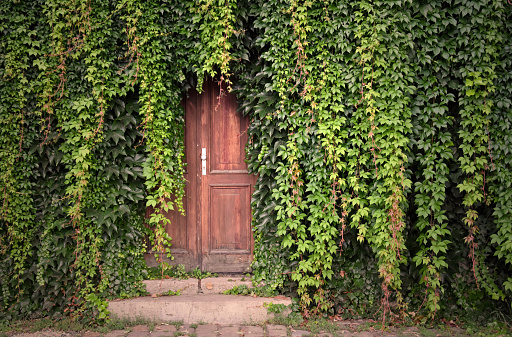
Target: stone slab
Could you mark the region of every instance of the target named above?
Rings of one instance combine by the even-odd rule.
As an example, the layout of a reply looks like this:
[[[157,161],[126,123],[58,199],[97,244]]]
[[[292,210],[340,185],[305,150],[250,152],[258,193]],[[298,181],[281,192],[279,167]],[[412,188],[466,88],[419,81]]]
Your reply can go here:
[[[381,334],[379,330],[379,332],[375,332],[375,334],[371,333],[373,332],[365,331],[361,331],[363,332],[358,332],[353,334],[354,336],[361,337],[374,337],[378,335],[376,334]]]
[[[153,332],[172,332],[176,332],[176,328],[174,325],[162,324],[154,327]]]
[[[148,331],[134,331],[129,333],[128,333],[127,337],[148,337],[150,336],[150,332]]]
[[[185,333],[193,333],[195,332],[195,328],[194,328],[189,324],[183,324],[185,325],[181,325],[177,330],[178,332]]]
[[[267,325],[266,328],[267,326],[268,335],[271,337],[286,337],[288,336],[287,331],[287,327],[283,325]]]
[[[153,331],[150,336],[151,337],[173,337],[175,336],[175,332],[165,331]]]
[[[217,277],[213,278],[206,278],[201,280],[201,287],[200,291],[204,294],[218,294],[231,289],[236,286],[245,285],[249,288],[253,288],[252,281],[251,283],[250,278],[236,277]]]
[[[126,330],[114,330],[104,335],[104,337],[124,337],[129,332]]]
[[[163,294],[169,291],[175,292],[180,290],[181,295],[192,295],[198,293],[198,280],[191,278],[189,279],[183,279],[185,280],[177,279],[148,280],[142,281],[146,286],[146,290],[152,295],[158,295]]]
[[[83,337],[100,337],[101,334],[98,332],[94,332],[89,331],[85,332],[82,336]]]
[[[218,326],[213,324],[208,324],[210,325],[199,325],[196,329],[195,334],[196,332],[197,337],[206,337],[217,336],[219,330]]]
[[[147,331],[145,332],[149,331],[149,327],[147,325],[141,324],[143,325],[136,325],[131,328],[132,331]]]
[[[296,330],[292,329],[291,332],[291,336],[294,337],[312,336],[312,333],[308,331],[302,330]]]
[[[252,336],[257,337],[264,336],[264,330],[262,327],[258,326],[242,326],[241,331],[242,331],[244,336]]]
[[[200,322],[222,324],[246,324],[250,322],[259,322],[267,320],[273,317],[273,314],[269,314],[263,303],[268,303],[290,305],[292,301],[288,298],[270,298],[229,295],[201,294],[197,295],[163,296],[159,297],[143,297],[121,300],[110,301],[108,309],[114,317],[131,319],[144,318],[154,320],[160,320],[165,322],[182,320],[184,323],[189,324]]]
[[[241,333],[239,333],[239,327],[237,326],[224,326],[219,328],[219,334],[223,337],[239,337],[243,334]]]

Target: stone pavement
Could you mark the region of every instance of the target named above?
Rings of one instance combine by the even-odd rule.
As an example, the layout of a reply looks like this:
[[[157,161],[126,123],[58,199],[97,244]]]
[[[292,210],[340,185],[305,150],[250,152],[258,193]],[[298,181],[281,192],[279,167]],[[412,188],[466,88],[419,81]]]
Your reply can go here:
[[[389,332],[374,331],[357,331],[358,324],[353,324],[349,322],[339,322],[338,327],[336,331],[326,332],[321,331],[315,334],[305,330],[296,329],[282,325],[232,325],[210,324],[187,324],[178,326],[164,323],[153,326],[143,325],[139,325],[127,328],[124,330],[115,330],[107,333],[91,332],[78,333],[67,335],[44,335],[46,337],[70,337],[74,336],[87,337],[173,337],[177,336],[204,337],[210,337],[214,336],[225,337],[289,337],[312,336],[333,337],[337,336],[350,337],[383,337],[406,336],[414,337],[421,336],[419,329],[414,327],[403,330],[398,334],[394,334]],[[25,334],[23,337],[38,337],[43,335]]]
[[[211,337],[215,336],[224,337],[290,337],[311,336],[334,337],[338,336],[347,337],[386,337],[403,336],[408,337],[431,336],[445,336],[443,335],[430,334],[424,335],[420,334],[419,329],[415,327],[404,329],[395,334],[390,332],[384,332],[372,330],[366,331],[358,331],[360,323],[347,321],[345,322],[338,322],[337,327],[334,331],[329,332],[321,331],[315,334],[309,331],[305,330],[296,329],[282,325],[272,325],[268,324],[256,325],[232,325],[210,324],[173,325],[164,323],[155,325],[137,325],[121,330],[114,330],[106,333],[102,333],[93,331],[79,332],[67,332],[47,330],[31,333],[7,333],[7,336],[26,337],[174,337],[178,336],[201,337]]]
[[[363,320],[335,322],[329,332],[325,331],[312,332],[282,325],[263,324],[257,325],[198,324],[182,325],[164,323],[158,324],[129,326],[121,330],[115,330],[103,333],[95,331],[78,332],[46,330],[31,333],[9,332],[4,336],[15,337],[174,337],[178,336],[201,337],[274,337],[291,337],[310,336],[333,337],[443,337],[454,336],[465,337],[470,336],[460,329],[447,329],[442,332],[435,330],[420,329],[416,327],[400,328],[382,332],[364,324]]]

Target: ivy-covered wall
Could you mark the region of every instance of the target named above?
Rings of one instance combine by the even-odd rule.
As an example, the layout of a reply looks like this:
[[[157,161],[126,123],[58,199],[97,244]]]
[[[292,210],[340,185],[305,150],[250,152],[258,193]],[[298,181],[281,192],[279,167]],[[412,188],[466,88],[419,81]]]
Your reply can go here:
[[[1,318],[74,314],[87,319],[104,318],[104,298],[136,295],[143,292],[145,234],[150,236],[152,246],[165,252],[172,243],[164,229],[168,222],[159,210],[182,207],[179,196],[183,196],[183,111],[180,103],[190,86],[201,87],[206,75],[227,83],[237,95],[241,112],[251,117],[247,158],[250,170],[258,176],[252,203],[255,240],[254,278],[297,297],[304,312],[364,316],[379,310],[380,314],[419,312],[416,317],[453,316],[463,312],[477,317],[483,304],[510,311],[512,284],[512,127],[512,6],[507,1],[465,0],[443,1],[226,0],[222,1],[50,0],[10,1],[0,3],[0,240]],[[155,212],[144,222],[144,207],[153,205]]]

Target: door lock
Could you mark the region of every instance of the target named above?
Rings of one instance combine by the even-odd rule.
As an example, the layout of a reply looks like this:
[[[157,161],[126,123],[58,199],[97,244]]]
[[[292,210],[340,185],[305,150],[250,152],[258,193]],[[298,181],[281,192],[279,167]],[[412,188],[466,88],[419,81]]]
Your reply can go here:
[[[203,176],[206,175],[206,158],[207,160],[206,153],[206,148],[202,148],[201,156],[202,168],[202,174]]]

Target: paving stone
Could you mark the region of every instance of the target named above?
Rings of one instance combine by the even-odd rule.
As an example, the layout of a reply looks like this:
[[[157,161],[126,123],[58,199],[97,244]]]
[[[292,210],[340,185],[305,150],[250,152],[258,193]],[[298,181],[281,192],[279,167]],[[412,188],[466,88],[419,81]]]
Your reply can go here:
[[[333,337],[333,335],[329,333],[319,333],[321,334],[317,334],[316,336],[321,337]]]
[[[123,337],[129,332],[126,330],[114,330],[104,335],[104,337]]]
[[[204,337],[217,336],[219,329],[217,326],[217,325],[210,324],[208,325],[199,325],[195,330],[197,337]]]
[[[353,334],[354,337],[374,337],[378,335],[376,334],[374,334],[370,332],[366,331],[361,331],[363,332],[358,332]]]
[[[413,327],[408,327],[402,332],[405,333],[419,333],[420,331],[418,327],[412,326]]]
[[[267,325],[266,328],[267,326],[268,335],[271,337],[286,337],[287,335],[287,330],[286,326],[280,325]]]
[[[220,333],[224,334],[233,333],[238,334],[238,333],[240,329],[238,326],[220,326],[219,329]]]
[[[86,332],[81,336],[84,337],[100,337],[101,334],[98,332],[86,331],[88,332]]]
[[[164,324],[166,325],[158,325],[154,328],[153,332],[176,332],[177,329],[176,328],[174,325],[170,325]]]
[[[175,333],[175,331],[153,331],[150,336],[151,337],[173,337]]]
[[[191,327],[191,325],[189,324],[185,324],[181,326],[180,327],[177,331],[187,333],[193,333],[195,332],[195,328]]]
[[[135,326],[134,326],[130,329],[134,332],[149,331],[149,327],[146,325],[137,325]]]
[[[219,329],[220,335],[223,337],[239,337],[242,335],[239,331],[239,327],[237,326],[221,326]]]
[[[362,325],[366,323],[367,321],[360,319],[356,320],[350,320],[351,324]]]
[[[338,321],[334,323],[338,326],[338,328],[345,330],[351,330],[355,325],[353,326],[351,322],[347,321]]]
[[[23,333],[14,335],[10,335],[10,334],[7,336],[24,337],[69,337],[80,336],[78,333],[74,332],[67,332],[48,330],[47,329],[33,333]],[[7,332],[10,333],[12,332]],[[13,332],[16,333],[18,332]]]
[[[308,336],[312,336],[313,334],[311,332],[303,330],[297,330],[291,329],[291,336],[294,337]]]
[[[241,329],[242,333],[243,331],[243,336],[247,336],[258,337],[263,336],[265,335],[264,330],[262,327],[258,326],[242,326]]]
[[[355,336],[354,335],[351,331],[347,330],[338,330],[337,333],[338,336],[349,337]]]
[[[128,333],[127,337],[148,337],[150,336],[150,332],[148,331],[133,331],[129,333]]]

